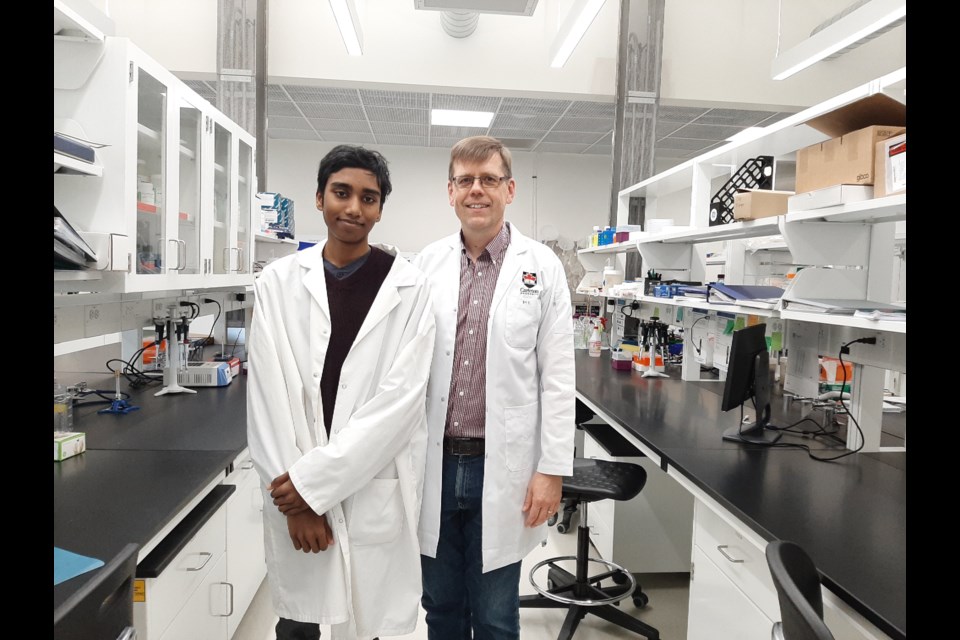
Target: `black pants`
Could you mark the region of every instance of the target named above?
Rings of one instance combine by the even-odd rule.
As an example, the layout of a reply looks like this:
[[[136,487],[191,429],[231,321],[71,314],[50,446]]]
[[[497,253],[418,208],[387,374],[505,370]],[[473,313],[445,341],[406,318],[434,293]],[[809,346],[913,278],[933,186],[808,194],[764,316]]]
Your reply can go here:
[[[275,628],[275,631],[277,640],[319,640],[320,634],[319,624],[311,623],[299,622],[292,620],[280,618]]]
[[[320,631],[319,624],[313,623],[299,622],[288,619],[280,618],[275,628],[276,636],[276,640],[319,640],[320,636]]]

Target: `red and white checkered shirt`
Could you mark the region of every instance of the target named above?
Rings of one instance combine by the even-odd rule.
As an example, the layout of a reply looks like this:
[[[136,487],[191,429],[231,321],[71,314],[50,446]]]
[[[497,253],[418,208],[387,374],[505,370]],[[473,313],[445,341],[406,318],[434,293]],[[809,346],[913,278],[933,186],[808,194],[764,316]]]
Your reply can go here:
[[[490,241],[476,261],[472,261],[463,243],[461,232],[460,282],[453,370],[451,381],[445,431],[447,437],[483,438],[485,434],[485,407],[487,326],[492,299],[506,250],[510,242],[509,223],[504,222],[498,235]]]

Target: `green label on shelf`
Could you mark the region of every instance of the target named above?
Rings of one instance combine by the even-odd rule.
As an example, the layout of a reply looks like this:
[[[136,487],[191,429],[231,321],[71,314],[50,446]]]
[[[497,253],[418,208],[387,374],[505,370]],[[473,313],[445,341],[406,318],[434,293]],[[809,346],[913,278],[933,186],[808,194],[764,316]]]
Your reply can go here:
[[[771,332],[770,341],[770,349],[776,351],[782,350],[783,348],[782,332],[778,331]]]

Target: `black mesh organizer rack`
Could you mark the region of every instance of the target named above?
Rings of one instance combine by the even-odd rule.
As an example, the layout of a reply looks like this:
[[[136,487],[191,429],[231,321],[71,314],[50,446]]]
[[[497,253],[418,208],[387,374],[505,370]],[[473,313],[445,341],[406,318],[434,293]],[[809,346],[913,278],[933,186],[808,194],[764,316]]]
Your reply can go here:
[[[738,190],[745,189],[765,189],[769,190],[773,188],[773,156],[757,156],[759,157],[748,159],[711,199],[710,205],[709,226],[727,224],[733,222],[734,198]]]

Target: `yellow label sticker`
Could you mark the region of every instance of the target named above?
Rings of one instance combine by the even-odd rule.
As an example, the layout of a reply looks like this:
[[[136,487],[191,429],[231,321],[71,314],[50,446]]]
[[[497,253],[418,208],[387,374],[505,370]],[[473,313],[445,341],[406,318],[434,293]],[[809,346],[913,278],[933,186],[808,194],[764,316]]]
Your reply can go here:
[[[146,597],[145,580],[141,579],[135,579],[133,585],[133,602],[146,602]]]

